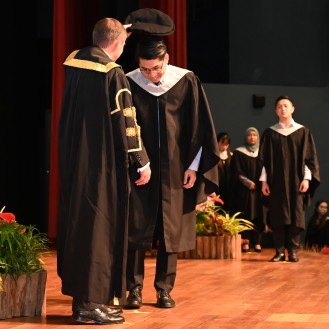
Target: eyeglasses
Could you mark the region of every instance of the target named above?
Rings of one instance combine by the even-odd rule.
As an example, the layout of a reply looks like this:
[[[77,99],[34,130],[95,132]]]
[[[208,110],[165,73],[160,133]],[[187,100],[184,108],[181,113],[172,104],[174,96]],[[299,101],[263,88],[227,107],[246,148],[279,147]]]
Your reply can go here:
[[[160,64],[149,69],[147,68],[141,67],[139,68],[141,72],[141,73],[146,74],[157,73],[161,72],[161,71],[163,67],[164,62],[163,60],[161,66]]]

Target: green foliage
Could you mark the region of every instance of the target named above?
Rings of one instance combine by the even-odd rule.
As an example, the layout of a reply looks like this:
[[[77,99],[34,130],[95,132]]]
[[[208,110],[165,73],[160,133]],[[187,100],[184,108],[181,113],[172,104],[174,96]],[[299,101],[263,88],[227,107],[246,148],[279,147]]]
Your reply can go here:
[[[200,210],[199,209],[196,213],[196,234],[200,236],[217,235],[223,235],[225,231],[224,226],[223,220],[217,216],[221,208],[219,207],[221,206],[209,205]]]
[[[42,271],[44,268],[44,264],[42,257],[48,250],[48,239],[46,235],[42,233],[33,225],[27,226],[19,224],[16,222],[7,222],[3,220],[0,220],[0,274],[16,276],[23,274],[27,274]]]
[[[221,210],[222,214],[221,216],[223,220],[225,229],[225,231],[232,235],[237,235],[243,231],[248,230],[252,230],[254,229],[254,225],[251,221],[247,220],[248,219],[238,218],[238,217],[241,213],[242,212],[238,212],[231,216],[230,216],[228,212]]]
[[[232,215],[231,215],[226,211],[219,206],[214,205],[208,202],[208,205],[202,207],[202,210],[196,210],[196,234],[200,236],[219,235],[223,235],[228,234],[233,235],[237,235],[243,231],[248,230],[254,230],[254,224],[249,220],[237,217],[242,213],[238,212]]]

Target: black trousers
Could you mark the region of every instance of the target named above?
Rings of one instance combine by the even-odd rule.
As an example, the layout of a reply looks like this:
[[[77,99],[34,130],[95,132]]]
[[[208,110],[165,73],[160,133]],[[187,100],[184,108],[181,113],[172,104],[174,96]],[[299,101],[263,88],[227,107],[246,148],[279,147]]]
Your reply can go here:
[[[80,299],[73,298],[72,303],[72,309],[73,313],[75,311],[92,310],[93,310],[102,306],[102,304],[100,304],[89,302],[78,300]]]
[[[299,228],[293,225],[285,225],[281,227],[273,229],[272,230],[274,245],[277,251],[281,253],[283,253],[284,249],[287,248],[289,253],[289,251],[295,251],[299,248],[300,244],[300,235],[302,230]]]
[[[163,224],[162,208],[159,207],[154,237],[158,242],[158,247],[156,261],[156,268],[154,282],[155,291],[164,290],[169,293],[174,287],[176,277],[178,253],[167,253],[166,250],[164,237]],[[126,279],[127,287],[127,291],[139,286],[143,287],[145,268],[145,250],[128,250],[127,267]]]
[[[160,239],[158,247],[156,261],[156,268],[154,282],[154,287],[156,291],[163,290],[167,291],[168,293],[173,289],[175,282],[177,269],[177,265],[178,253],[166,253],[163,239]],[[127,269],[127,291],[139,286],[143,287],[145,268],[144,262],[145,258],[145,250],[131,250],[128,252]]]

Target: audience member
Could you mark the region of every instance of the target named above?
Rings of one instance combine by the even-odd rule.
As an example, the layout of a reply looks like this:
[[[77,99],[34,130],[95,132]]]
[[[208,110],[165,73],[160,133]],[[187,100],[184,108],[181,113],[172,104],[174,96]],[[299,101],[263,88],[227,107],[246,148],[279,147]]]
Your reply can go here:
[[[217,135],[217,141],[220,159],[218,163],[218,183],[219,187],[218,188],[217,193],[224,202],[221,206],[225,211],[230,211],[232,207],[232,188],[230,180],[231,173],[230,166],[231,158],[233,153],[230,148],[231,138],[227,132],[219,132]]]
[[[321,200],[316,203],[314,211],[312,215],[308,224],[306,233],[305,238],[305,248],[317,251],[321,251],[323,247],[329,247],[329,225],[328,206],[328,202],[324,200]]]

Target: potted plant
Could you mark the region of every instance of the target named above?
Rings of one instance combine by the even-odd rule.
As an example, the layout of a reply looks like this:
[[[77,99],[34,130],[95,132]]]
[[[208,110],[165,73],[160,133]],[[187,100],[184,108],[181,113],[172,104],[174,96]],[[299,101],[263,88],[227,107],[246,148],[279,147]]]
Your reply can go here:
[[[254,225],[251,221],[239,217],[243,212],[237,212],[232,215],[228,212],[223,209],[219,204],[223,205],[223,201],[214,193],[207,197],[206,201],[196,206],[196,231],[197,235],[202,236],[213,236],[230,235],[235,236],[243,231],[248,230],[254,230]]]
[[[33,225],[26,226],[18,223],[13,213],[3,212],[4,206],[0,212],[0,312],[0,319],[10,318],[17,316],[25,316],[40,315],[44,307],[45,287],[47,274],[44,268],[43,256],[48,252],[48,239],[46,235],[42,233]]]
[[[247,230],[253,230],[254,226],[252,222],[246,219],[240,217],[241,212],[237,212],[232,215],[221,207],[224,202],[214,193],[207,197],[206,201],[196,206],[196,250],[180,253],[180,258],[220,258],[241,259],[241,232]]]

